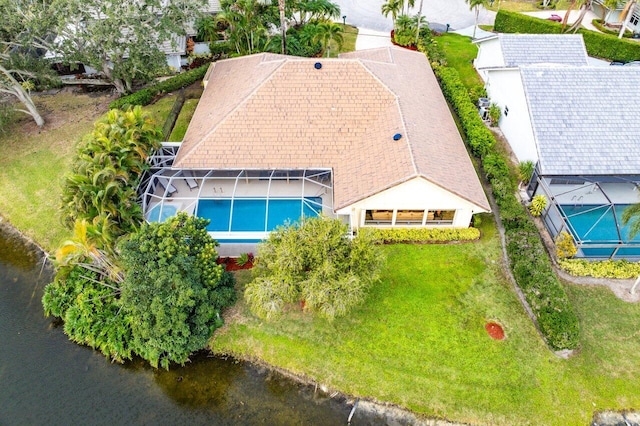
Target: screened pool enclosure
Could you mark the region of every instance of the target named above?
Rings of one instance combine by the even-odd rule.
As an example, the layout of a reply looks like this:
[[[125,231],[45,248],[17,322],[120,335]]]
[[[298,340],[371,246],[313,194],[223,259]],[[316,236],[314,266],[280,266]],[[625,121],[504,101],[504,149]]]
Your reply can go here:
[[[184,170],[171,168],[179,144],[166,143],[150,160],[152,170],[144,176],[139,189],[140,202],[147,221],[163,221],[181,211],[211,220],[207,230],[220,242],[254,242],[265,238],[268,232],[281,225],[297,222],[302,218],[321,215],[333,216],[333,203],[331,170],[321,169],[289,170],[250,170],[246,169]]]
[[[621,258],[632,260],[640,260],[640,235],[629,239],[629,225],[623,225],[622,218],[623,211],[630,205],[640,203],[640,176],[599,176],[595,177],[559,176],[538,178],[534,177],[529,188],[529,195],[544,194],[547,198],[549,204],[542,217],[547,228],[554,238],[563,230],[571,234],[578,249],[577,257],[600,259]]]

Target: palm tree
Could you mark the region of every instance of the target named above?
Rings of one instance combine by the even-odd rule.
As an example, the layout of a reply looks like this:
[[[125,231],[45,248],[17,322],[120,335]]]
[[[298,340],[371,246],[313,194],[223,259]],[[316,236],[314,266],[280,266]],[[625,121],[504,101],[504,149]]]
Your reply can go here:
[[[592,9],[592,0],[572,0],[572,1],[564,17],[562,25],[563,31],[568,32],[577,32],[581,25],[583,20],[586,15],[588,11]],[[581,10],[579,15],[575,22],[565,31],[564,28],[566,27],[569,16],[571,11],[577,7]]]
[[[400,13],[403,7],[403,0],[387,0],[387,2],[382,5],[381,10],[383,16],[388,17],[389,14],[391,14],[393,23],[395,29],[395,24],[397,17]]]
[[[330,56],[331,43],[334,42],[341,48],[343,43],[342,26],[330,21],[325,21],[318,24],[318,31],[316,35],[315,39],[321,43],[323,47],[323,49],[326,53],[326,57]]]
[[[637,0],[629,0],[625,6],[620,16],[622,23],[620,31],[617,38],[621,39],[623,36],[627,26],[630,21]]]
[[[475,13],[475,23],[472,38],[475,39],[476,32],[478,24],[479,13],[481,7],[485,7],[486,8],[488,0],[465,0],[467,4],[469,4],[471,11],[472,9]]]
[[[281,39],[282,37],[281,46],[282,54],[286,56],[286,30],[285,7],[285,0],[278,0],[278,6],[280,19],[281,33]]]

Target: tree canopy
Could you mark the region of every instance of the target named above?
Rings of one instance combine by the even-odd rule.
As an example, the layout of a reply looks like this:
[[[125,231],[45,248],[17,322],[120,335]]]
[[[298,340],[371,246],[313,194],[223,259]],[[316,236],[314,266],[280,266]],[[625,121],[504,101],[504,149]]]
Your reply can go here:
[[[307,219],[300,225],[281,227],[271,233],[268,239],[259,246],[253,281],[246,286],[245,298],[251,310],[260,317],[270,319],[278,317],[289,303],[304,302],[304,309],[330,319],[348,314],[349,310],[363,301],[370,285],[379,279],[384,260],[382,253],[368,236],[361,234],[352,239],[347,235],[347,226],[339,220],[321,217]]]

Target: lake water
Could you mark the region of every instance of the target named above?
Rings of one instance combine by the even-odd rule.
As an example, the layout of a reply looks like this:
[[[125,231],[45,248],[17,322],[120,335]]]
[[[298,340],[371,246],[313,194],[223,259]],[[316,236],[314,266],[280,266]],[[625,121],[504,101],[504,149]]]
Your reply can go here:
[[[96,351],[69,341],[58,323],[44,317],[41,301],[43,287],[51,280],[51,270],[41,270],[41,262],[20,240],[3,234],[0,227],[0,425],[144,424],[277,425],[345,425],[352,406],[342,399],[333,399],[275,373],[246,363],[222,359],[202,354],[193,357],[193,362],[184,367],[174,367],[169,371],[153,369],[140,361],[114,365]],[[378,422],[359,413],[357,424]]]

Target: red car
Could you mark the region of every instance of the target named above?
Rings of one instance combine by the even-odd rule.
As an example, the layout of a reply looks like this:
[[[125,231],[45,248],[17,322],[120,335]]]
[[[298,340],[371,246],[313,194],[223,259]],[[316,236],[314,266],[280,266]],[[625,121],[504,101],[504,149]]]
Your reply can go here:
[[[552,14],[546,19],[556,22],[562,22],[563,20],[564,19],[560,16],[556,14]]]

